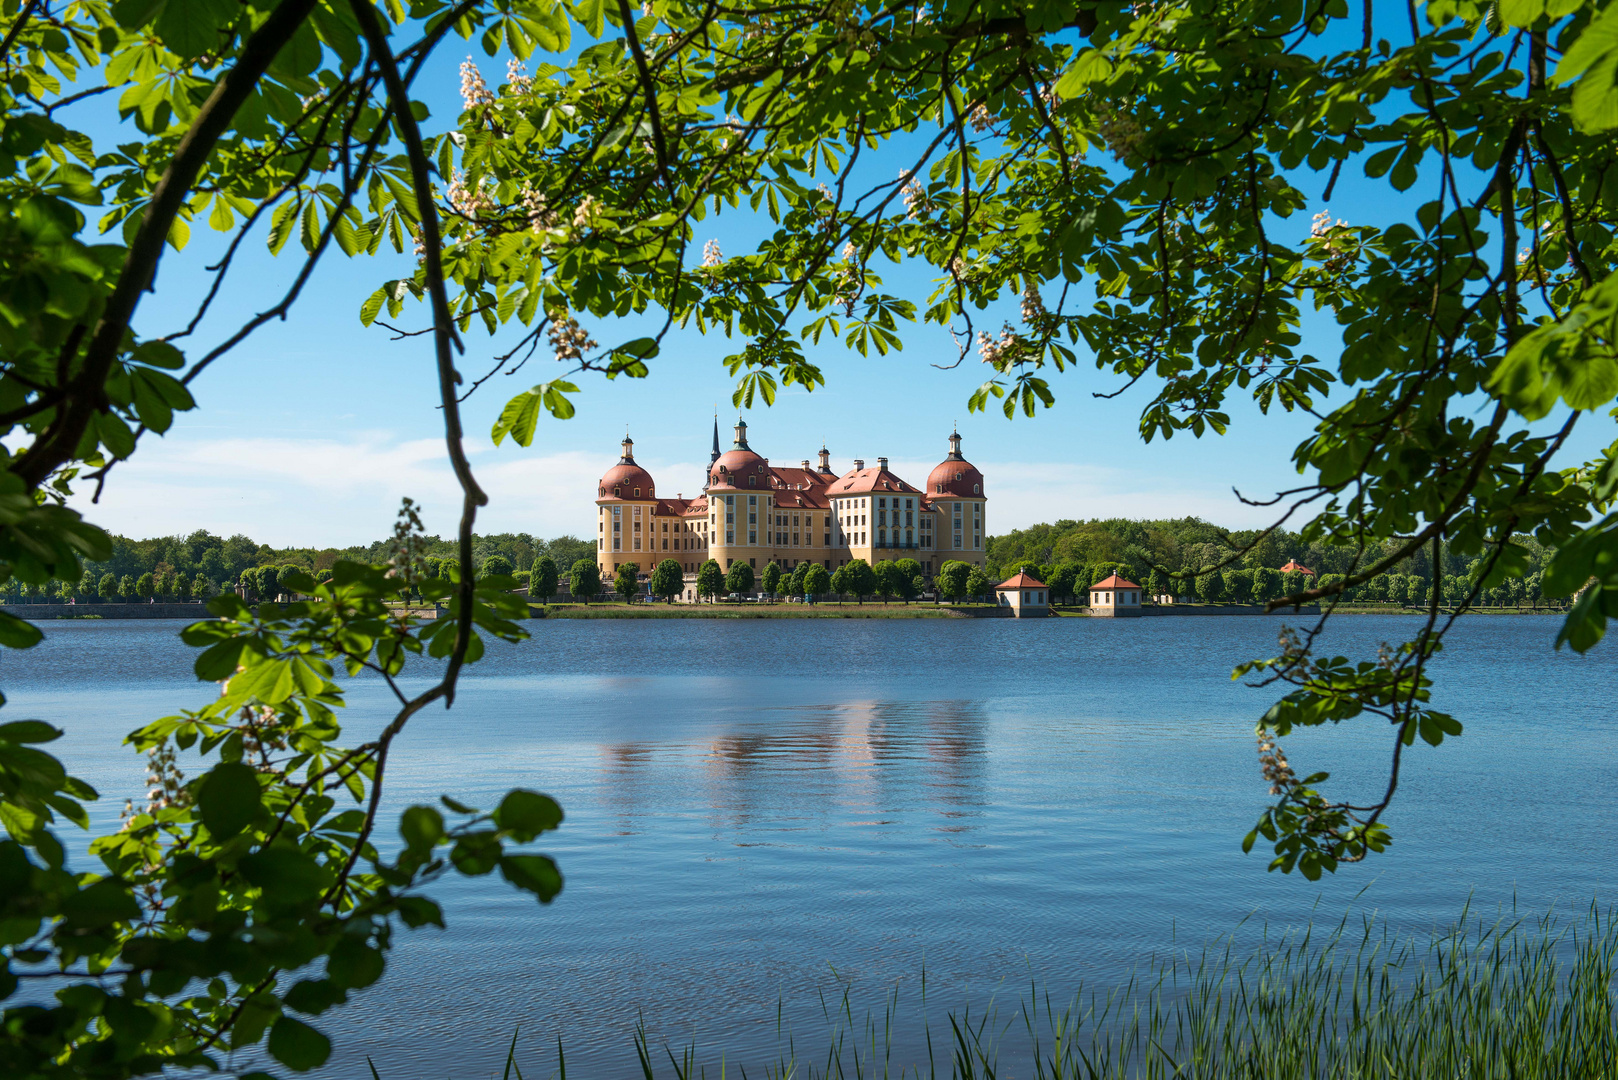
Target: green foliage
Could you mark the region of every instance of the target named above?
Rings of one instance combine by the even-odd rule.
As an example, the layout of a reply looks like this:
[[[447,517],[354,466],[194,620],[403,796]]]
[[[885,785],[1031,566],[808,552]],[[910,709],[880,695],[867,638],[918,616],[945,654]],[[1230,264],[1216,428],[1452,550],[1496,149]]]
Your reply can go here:
[[[602,592],[602,584],[599,568],[593,558],[581,558],[573,564],[570,573],[570,592],[572,596],[588,601]]]
[[[978,598],[986,597],[992,589],[994,583],[986,576],[981,568],[975,566],[971,566],[965,582],[966,593],[969,597]]]
[[[622,597],[627,603],[641,592],[638,578],[640,570],[639,564],[634,562],[626,562],[618,566],[614,582],[614,591]]]
[[[833,589],[831,576],[823,565],[811,564],[804,578],[803,589],[806,594],[817,599]]]
[[[840,591],[855,595],[858,601],[862,604],[865,597],[875,592],[879,586],[876,575],[872,567],[861,559],[852,559],[843,567],[845,588]]]
[[[1078,576],[1078,568],[1073,562],[1063,562],[1054,568],[1043,580],[1048,586],[1052,600],[1062,599],[1073,600]]]
[[[412,587],[387,567],[342,562],[325,584],[294,572],[283,583],[306,599],[257,614],[231,594],[209,605],[215,620],[192,624],[181,636],[197,649],[197,678],[223,681],[223,693],[204,707],[151,722],[128,737],[161,777],[149,804],[90,845],[99,873],[69,874],[52,827],[59,817],[88,828],[83,802],[97,795],[39,747],[62,733],[34,720],[0,724],[0,806],[9,839],[0,843],[0,907],[8,930],[7,956],[120,973],[118,980],[78,982],[56,993],[54,1004],[8,1007],[1,1045],[13,1076],[57,1075],[59,1053],[122,1063],[123,1075],[211,1064],[222,1051],[264,1043],[270,1056],[294,1072],[318,1067],[330,1053],[330,1041],[310,1021],[380,978],[397,928],[443,923],[439,909],[420,889],[444,873],[484,874],[498,868],[507,881],[547,903],[561,889],[554,862],[519,848],[562,822],[559,806],[538,792],[514,791],[490,814],[444,799],[451,823],[434,807],[414,806],[401,817],[402,850],[384,859],[371,840],[377,821],[373,792],[382,779],[389,744],[409,710],[378,739],[345,748],[338,716],[345,696],[336,679],[368,670],[396,678],[414,655],[447,656],[455,649],[461,595],[450,583],[422,583],[429,595],[448,601],[452,618],[425,622],[396,615],[388,606]],[[482,633],[519,641],[521,604],[494,587],[473,592],[469,660],[482,654]],[[174,748],[200,750],[207,767],[188,782],[173,771]],[[158,1023],[96,1023],[106,1016],[164,1018]],[[16,992],[15,979],[0,985],[0,998]]]
[[[871,567],[874,583],[874,589],[883,600],[887,601],[897,594],[900,586],[899,575],[894,563],[890,560],[880,560]]]
[[[961,602],[968,594],[968,580],[973,568],[971,564],[953,560],[942,563],[936,579],[945,598],[953,602]]]
[[[782,570],[774,560],[770,560],[763,569],[760,578],[760,586],[765,593],[773,595],[779,593],[782,576]]]
[[[549,600],[556,594],[559,582],[559,573],[556,561],[550,555],[544,555],[535,559],[529,577],[529,599],[534,600]]]
[[[532,835],[532,811],[411,808],[394,862],[376,854],[370,810],[335,811],[335,796],[375,792],[391,737],[338,751],[336,669],[396,675],[419,652],[446,661],[443,679],[402,709],[387,732],[454,688],[487,634],[516,636],[508,579],[460,580],[492,557],[530,564],[538,541],[430,543],[412,526],[371,559],[284,558],[243,538],[124,550],[61,504],[81,477],[100,482],[195,403],[188,383],[259,326],[287,314],[318,259],[393,251],[408,269],[361,304],[361,322],[426,316],[466,538],[485,499],[460,443],[459,399],[479,386],[455,368],[473,325],[551,349],[558,369],[508,400],[491,434],[526,447],[552,419],[571,417],[581,373],[641,379],[659,359],[661,336],[593,341],[621,319],[741,337],[724,360],[741,403],[824,383],[803,345],[830,336],[864,355],[900,349],[904,324],[924,321],[977,344],[988,375],[967,406],[1031,416],[1054,403],[1059,374],[1083,360],[1144,395],[1143,439],[1226,433],[1232,394],[1309,419],[1272,532],[1230,533],[1200,521],[1060,523],[991,541],[988,566],[1083,564],[1089,577],[1163,571],[1223,593],[1225,570],[1252,569],[1254,596],[1314,600],[1322,584],[1412,598],[1439,584],[1451,610],[1543,593],[1574,598],[1558,640],[1588,650],[1618,609],[1613,514],[1618,447],[1580,465],[1557,458],[1570,427],[1618,400],[1618,230],[1614,230],[1615,25],[1610,6],[1441,1],[1372,43],[1369,7],[1215,3],[871,6],[791,12],[772,5],[466,5],[135,3],[84,0],[70,6],[13,5],[0,98],[0,582],[34,597],[94,566],[110,599],[164,568],[309,599],[253,612],[230,594],[213,602],[221,621],[190,630],[202,677],[229,682],[210,709],[142,729],[137,745],[198,747],[216,765],[97,848],[107,875],[70,877],[28,797],[71,820],[68,777],[5,736],[45,786],[0,804],[17,819],[1,898],[39,916],[7,950],[136,976],[73,979],[43,1014],[8,1011],[0,1033],[8,1074],[203,1068],[223,1047],[267,1046],[288,1069],[315,1067],[330,1049],[306,1021],[374,980],[394,927],[436,921],[417,887],[437,873],[494,873],[546,900],[561,883],[552,863],[504,848]],[[1460,731],[1428,706],[1428,666],[1449,628],[1432,613],[1412,639],[1367,660],[1319,659],[1307,635],[1244,670],[1290,687],[1259,726],[1267,740],[1298,726],[1375,719],[1402,748]],[[142,298],[165,285],[159,257],[203,223],[234,242],[254,235],[302,260],[295,286],[217,351],[188,357],[186,333],[147,338]],[[1370,797],[1324,795],[1324,771],[1296,780],[1272,740],[1261,759],[1276,798],[1256,827],[1281,869],[1315,876],[1384,848],[1395,774]],[[536,64],[492,89],[473,79],[453,130],[422,134],[411,83],[450,31]],[[1281,227],[1349,170],[1373,219]],[[752,250],[694,258],[688,247],[724,213],[771,221]],[[591,541],[548,546],[586,600],[601,588]],[[892,295],[876,270],[892,263],[935,282],[927,297]],[[386,605],[413,595],[446,602],[448,617],[418,626]],[[1327,361],[1301,349],[1305,312],[1336,321]],[[858,562],[840,572],[855,596],[907,587]],[[993,338],[975,314],[1016,297],[1021,318]],[[68,126],[104,90],[124,124]],[[1298,556],[1322,577],[1270,580],[1275,555]],[[40,632],[6,615],[0,645],[26,648]],[[751,593],[752,569],[738,561],[723,587]],[[984,596],[991,578],[972,568],[965,593]],[[1278,527],[1305,506],[1309,522],[1293,535]],[[869,163],[891,150],[902,174]]]
[[[904,558],[893,561],[891,594],[900,596],[908,603],[923,590],[915,583],[922,578],[921,566],[916,559]]]
[[[697,587],[698,595],[712,599],[718,596],[726,587],[725,575],[716,560],[710,559],[703,563],[699,570]]]
[[[724,588],[726,592],[747,596],[753,591],[754,583],[754,575],[753,568],[745,562],[737,559],[724,575]]]
[[[684,572],[679,562],[671,559],[665,559],[656,566],[653,572],[650,583],[652,594],[671,602],[684,588]]]
[[[510,577],[514,571],[512,563],[502,555],[492,555],[483,560],[479,570],[479,577]]]

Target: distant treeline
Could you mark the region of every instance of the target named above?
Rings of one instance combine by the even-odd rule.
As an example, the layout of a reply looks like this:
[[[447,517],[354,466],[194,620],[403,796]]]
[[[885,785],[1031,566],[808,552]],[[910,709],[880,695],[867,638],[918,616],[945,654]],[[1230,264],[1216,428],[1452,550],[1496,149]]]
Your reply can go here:
[[[1304,579],[1279,573],[1291,561],[1312,569],[1317,583],[1338,580],[1354,567],[1353,549],[1304,542],[1297,533],[1279,530],[1261,538],[1259,530],[1226,530],[1197,517],[1141,521],[1124,519],[1062,520],[987,538],[985,579],[990,586],[1026,566],[1050,586],[1057,597],[1079,597],[1092,584],[1115,572],[1143,586],[1150,596],[1165,593],[1209,600],[1260,602],[1297,591]],[[376,563],[388,560],[394,541],[385,538],[360,547],[276,548],[240,534],[224,538],[200,529],[188,535],[142,539],[114,536],[109,560],[86,565],[81,581],[28,589],[13,579],[0,590],[8,601],[79,596],[88,599],[200,599],[244,583],[255,596],[274,595],[277,578],[294,568],[319,576],[340,560]],[[474,561],[482,573],[513,573],[523,585],[538,559],[549,556],[564,581],[577,561],[596,559],[594,544],[568,534],[547,541],[523,532],[474,536]],[[1346,593],[1349,600],[1423,603],[1432,584],[1431,549],[1425,545],[1391,571]],[[1550,553],[1529,536],[1514,537],[1524,573],[1484,592],[1483,603],[1500,604],[1538,601],[1540,575]],[[1456,597],[1477,572],[1477,561],[1445,551],[1441,570],[1445,597]],[[456,557],[454,541],[432,536],[421,541],[422,554],[432,562]],[[1361,568],[1382,557],[1380,550],[1361,555]],[[1228,562],[1218,573],[1196,573]]]
[[[1,589],[6,600],[76,596],[88,599],[200,599],[245,582],[256,595],[264,595],[263,588],[274,586],[264,571],[274,570],[277,577],[288,569],[301,569],[317,576],[340,560],[375,563],[388,560],[394,542],[388,538],[363,546],[312,548],[276,548],[240,534],[224,538],[201,529],[188,535],[142,539],[113,535],[111,557],[103,562],[87,563],[79,583],[52,582],[49,586],[30,589],[21,586],[14,578]],[[547,541],[523,532],[474,536],[474,561],[481,568],[492,559],[504,560],[507,571],[526,573],[540,556],[549,556],[564,572],[580,558],[595,558],[594,544],[566,534]],[[424,556],[439,560],[456,557],[456,542],[431,535],[421,542]]]
[[[1078,593],[1115,572],[1142,586],[1149,595],[1170,594],[1211,601],[1262,602],[1305,588],[1306,575],[1281,573],[1280,568],[1294,561],[1314,572],[1316,582],[1332,583],[1356,568],[1354,549],[1305,542],[1297,533],[1279,530],[1261,537],[1261,530],[1225,530],[1198,517],[1149,521],[1114,519],[1084,521],[1062,520],[987,538],[988,576],[999,582],[1025,566],[1041,576],[1058,597]],[[1427,599],[1433,580],[1431,548],[1425,545],[1388,572],[1344,593],[1349,601],[1422,603]],[[1526,570],[1520,576],[1485,591],[1481,598],[1486,605],[1538,601],[1541,572],[1551,553],[1529,535],[1513,537]],[[1478,559],[1458,557],[1445,549],[1440,570],[1445,597],[1456,598],[1478,572]],[[1385,557],[1380,547],[1360,555],[1358,570]],[[1218,573],[1196,573],[1226,563]],[[1390,539],[1386,551],[1396,550]]]

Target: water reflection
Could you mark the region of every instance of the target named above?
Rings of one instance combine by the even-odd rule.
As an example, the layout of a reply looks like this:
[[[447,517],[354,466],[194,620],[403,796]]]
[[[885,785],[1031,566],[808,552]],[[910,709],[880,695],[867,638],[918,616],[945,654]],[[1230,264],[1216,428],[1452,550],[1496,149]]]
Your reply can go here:
[[[762,826],[774,834],[830,826],[889,826],[906,810],[927,810],[948,821],[936,830],[947,833],[967,832],[985,804],[988,713],[982,701],[902,701],[871,698],[844,702],[776,705],[749,709],[745,719],[698,742],[629,740],[600,744],[602,800],[618,821],[617,835],[631,835],[645,828],[651,816],[667,810],[671,791],[698,791],[710,827],[721,832]]]

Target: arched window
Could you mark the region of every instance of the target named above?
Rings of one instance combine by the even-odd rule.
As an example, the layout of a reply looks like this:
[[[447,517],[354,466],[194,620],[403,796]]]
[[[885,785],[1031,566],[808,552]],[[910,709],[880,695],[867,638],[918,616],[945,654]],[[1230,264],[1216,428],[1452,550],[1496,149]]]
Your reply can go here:
[[[634,498],[639,499],[640,497],[640,488],[636,487],[634,490]]]
[[[980,494],[980,484],[974,484],[973,487],[974,494]]]
[[[753,474],[749,476],[749,487],[757,487],[757,474]]]

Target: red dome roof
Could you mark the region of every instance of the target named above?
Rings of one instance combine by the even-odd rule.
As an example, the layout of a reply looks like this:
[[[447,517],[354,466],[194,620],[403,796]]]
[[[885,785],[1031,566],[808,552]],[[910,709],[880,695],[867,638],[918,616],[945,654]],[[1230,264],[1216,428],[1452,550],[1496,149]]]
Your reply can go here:
[[[983,496],[983,475],[972,464],[963,460],[946,460],[934,468],[928,476],[926,491],[930,494],[949,494],[958,496],[979,497]]]
[[[983,497],[983,477],[980,471],[962,457],[960,450],[961,436],[953,432],[949,440],[951,449],[946,459],[933,469],[927,478],[926,491],[929,495],[952,495],[960,497]]]
[[[598,484],[598,499],[654,499],[654,483],[649,473],[633,461],[633,441],[626,435],[623,444],[623,453],[619,461],[603,475]]]
[[[748,448],[733,448],[723,454],[709,467],[709,488],[728,488],[768,490],[771,486],[769,467],[762,456]],[[758,477],[750,482],[748,477]]]
[[[649,473],[637,464],[631,463],[619,463],[608,470],[601,479],[598,488],[598,497],[607,498],[633,499],[637,497],[635,493],[636,488],[640,489],[640,498],[647,499],[653,498],[653,481]]]

